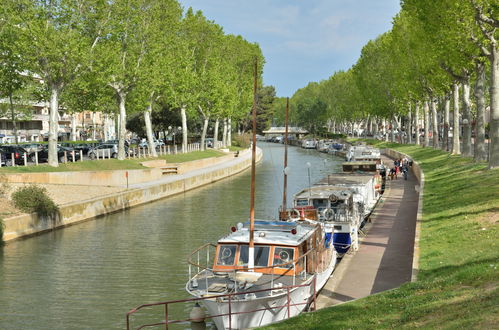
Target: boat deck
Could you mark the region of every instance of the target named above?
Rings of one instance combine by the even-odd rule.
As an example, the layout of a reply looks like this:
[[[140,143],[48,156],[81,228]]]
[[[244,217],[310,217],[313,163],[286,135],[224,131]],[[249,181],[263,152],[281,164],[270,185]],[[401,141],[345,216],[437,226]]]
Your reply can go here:
[[[220,295],[232,293],[242,293],[240,294],[261,290],[266,290],[272,287],[283,287],[304,284],[311,275],[307,273],[307,277],[299,275],[294,277],[286,275],[276,275],[264,274],[254,283],[245,282],[237,284],[232,279],[232,274],[228,273],[220,273],[208,271],[203,271],[194,278],[197,280],[197,287],[193,287],[192,281],[189,282],[188,289],[199,296],[216,295]],[[271,291],[256,292],[255,297],[260,297],[269,296]],[[272,290],[274,294],[281,290]]]

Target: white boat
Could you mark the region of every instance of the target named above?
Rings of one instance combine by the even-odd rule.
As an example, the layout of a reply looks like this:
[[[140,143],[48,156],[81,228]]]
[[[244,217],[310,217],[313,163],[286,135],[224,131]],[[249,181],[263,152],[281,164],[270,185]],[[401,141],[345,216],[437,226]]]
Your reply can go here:
[[[359,248],[358,233],[360,226],[363,221],[363,211],[362,202],[356,202],[354,199],[355,194],[354,190],[347,187],[336,186],[332,185],[316,185],[301,191],[294,196],[293,205],[293,209],[280,213],[281,219],[288,219],[294,221],[311,221],[319,224],[324,228],[326,241],[332,240],[334,247],[338,253],[343,254],[347,252],[350,248],[355,251]]]
[[[379,149],[364,145],[360,145],[358,146],[350,146],[347,151],[346,158],[347,161],[381,161],[381,154]]]
[[[329,175],[324,179],[314,185],[319,186],[331,187],[329,186],[337,187],[341,189],[350,189],[353,194],[353,201],[358,204],[362,217],[366,218],[371,214],[377,203],[380,197],[380,186],[378,176],[371,173],[336,173]]]
[[[317,144],[315,140],[311,139],[306,139],[302,141],[302,148],[309,149],[315,149]]]
[[[320,152],[322,152],[327,153],[330,146],[333,142],[334,141],[328,140],[319,140],[316,146],[317,150]]]
[[[216,251],[210,251],[210,244],[206,245],[195,251],[189,260],[190,272],[196,267],[199,271],[190,278],[186,285],[187,292],[197,298],[205,298],[199,301],[205,308],[219,329],[243,329],[257,327],[279,321],[299,314],[314,300],[317,293],[325,284],[332,273],[336,263],[336,253],[330,242],[326,241],[322,226],[312,222],[255,221],[254,230],[254,268],[248,268],[250,228],[248,224],[233,227],[232,232],[218,240],[217,244],[211,246]],[[207,256],[212,256],[213,260],[207,265],[200,265],[200,260],[206,260]]]

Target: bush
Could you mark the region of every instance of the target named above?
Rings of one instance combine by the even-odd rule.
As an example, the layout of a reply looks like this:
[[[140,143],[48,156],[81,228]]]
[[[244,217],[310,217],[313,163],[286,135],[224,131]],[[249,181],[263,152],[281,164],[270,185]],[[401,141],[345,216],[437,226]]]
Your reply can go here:
[[[58,210],[57,206],[48,195],[45,188],[34,185],[31,185],[20,188],[12,194],[12,198],[15,206],[24,212],[29,213],[35,212],[43,216],[52,215]]]
[[[252,135],[248,133],[243,133],[245,134],[238,135],[237,134],[232,142],[232,145],[238,147],[245,148],[249,148],[252,136]]]

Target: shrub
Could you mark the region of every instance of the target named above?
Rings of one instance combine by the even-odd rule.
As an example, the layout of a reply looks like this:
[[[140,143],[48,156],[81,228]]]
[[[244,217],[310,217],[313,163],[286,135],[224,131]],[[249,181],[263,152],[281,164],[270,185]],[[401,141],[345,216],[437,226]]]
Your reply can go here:
[[[30,213],[35,212],[42,216],[51,215],[55,213],[58,209],[57,205],[53,202],[51,198],[48,196],[45,188],[34,185],[31,185],[20,188],[12,194],[12,198],[15,206],[24,212]]]
[[[243,133],[245,134],[238,135],[237,134],[232,142],[232,145],[235,146],[243,148],[247,148],[250,146],[251,138],[252,138],[251,134],[247,133]]]

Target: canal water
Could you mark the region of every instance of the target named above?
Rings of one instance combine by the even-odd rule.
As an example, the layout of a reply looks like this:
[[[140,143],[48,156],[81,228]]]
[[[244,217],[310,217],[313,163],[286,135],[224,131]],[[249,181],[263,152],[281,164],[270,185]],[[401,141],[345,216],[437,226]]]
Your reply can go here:
[[[184,288],[188,277],[187,258],[193,250],[207,242],[213,242],[230,231],[230,227],[249,218],[249,204],[250,170],[235,176],[189,192],[114,214],[27,239],[16,241],[0,248],[0,329],[125,329],[125,313],[132,308],[146,303],[189,298]],[[264,153],[263,160],[257,166],[255,219],[276,219],[278,209],[282,202],[284,145],[280,144],[258,143]],[[289,147],[288,206],[293,194],[309,185],[309,180],[314,183],[329,173],[339,171],[342,159],[333,156],[295,147]],[[148,309],[140,316],[134,319],[133,326],[143,322],[158,322],[164,319],[162,309]],[[179,305],[170,311],[188,318],[189,306]],[[191,324],[186,323],[176,328],[192,328]],[[307,161],[311,164],[309,172]]]

